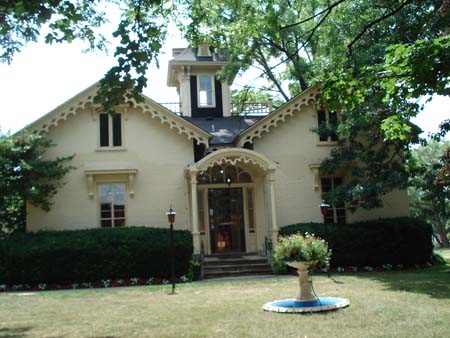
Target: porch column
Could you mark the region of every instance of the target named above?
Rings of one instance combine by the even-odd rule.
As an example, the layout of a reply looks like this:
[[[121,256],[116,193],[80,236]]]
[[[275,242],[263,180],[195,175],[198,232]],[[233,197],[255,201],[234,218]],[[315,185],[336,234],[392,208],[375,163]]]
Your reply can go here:
[[[191,207],[192,231],[194,250],[194,254],[200,254],[201,250],[200,235],[198,227],[198,212],[197,189],[197,176],[198,170],[192,170],[190,171],[191,197]]]
[[[277,241],[278,233],[277,216],[276,212],[275,191],[275,170],[271,170],[268,174],[269,190],[270,205],[271,215],[271,231],[272,247],[275,248]]]

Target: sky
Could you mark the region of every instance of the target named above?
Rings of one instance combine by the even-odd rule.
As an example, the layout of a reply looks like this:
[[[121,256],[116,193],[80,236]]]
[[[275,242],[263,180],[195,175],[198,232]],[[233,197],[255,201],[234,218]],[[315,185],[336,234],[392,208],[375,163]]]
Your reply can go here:
[[[16,54],[11,65],[0,64],[0,132],[5,133],[9,132],[14,133],[60,105],[99,80],[115,63],[112,52],[108,55],[102,52],[82,53],[85,45],[78,41],[71,44],[65,43],[61,44],[49,45],[42,42],[28,44],[20,53]],[[153,65],[147,74],[148,86],[143,93],[158,102],[178,102],[179,98],[175,89],[166,86],[168,61],[172,58],[172,48],[187,47],[188,43],[181,38],[181,33],[172,27],[159,59],[160,69]],[[436,132],[441,121],[450,117],[450,97],[434,97],[432,101],[427,104],[424,111],[412,121],[424,130],[423,137],[428,133]],[[253,72],[235,80],[236,88],[255,78],[257,74]]]

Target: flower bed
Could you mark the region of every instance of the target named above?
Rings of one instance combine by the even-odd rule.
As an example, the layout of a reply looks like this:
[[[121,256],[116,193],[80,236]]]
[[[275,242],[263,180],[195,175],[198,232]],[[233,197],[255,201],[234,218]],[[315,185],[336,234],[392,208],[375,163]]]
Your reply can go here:
[[[170,284],[170,279],[154,277],[149,278],[137,277],[133,277],[131,278],[109,279],[104,279],[99,281],[93,282],[51,283],[35,283],[15,284],[11,285],[3,284],[0,285],[0,292],[29,291],[38,291],[59,290],[105,288],[134,286],[153,285],[161,285]],[[189,278],[185,276],[181,276],[180,278],[177,278],[176,283],[185,283],[190,282]]]

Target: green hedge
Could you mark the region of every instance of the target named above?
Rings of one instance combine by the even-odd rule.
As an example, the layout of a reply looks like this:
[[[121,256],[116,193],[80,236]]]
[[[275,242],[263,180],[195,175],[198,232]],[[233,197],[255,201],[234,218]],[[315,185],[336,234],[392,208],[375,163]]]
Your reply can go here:
[[[128,227],[126,228],[78,230],[72,231],[49,231],[33,233],[19,233],[8,238],[0,240],[0,284],[4,283],[8,284],[50,282],[56,283],[65,282],[82,282],[97,281],[102,279],[132,277],[168,277],[170,273],[170,231],[166,229],[139,227]],[[187,274],[193,249],[191,232],[177,230],[174,235],[175,241],[176,263],[176,272],[178,276]]]
[[[280,235],[287,235],[299,232],[308,232],[323,238],[328,241],[333,252],[331,263],[332,267],[345,266],[378,266],[384,264],[401,264],[405,265],[424,264],[431,258],[433,249],[432,240],[432,230],[431,226],[419,220],[408,218],[393,218],[347,224],[327,224],[328,230],[328,238],[325,234],[324,224],[320,223],[295,224],[283,227],[280,231]]]

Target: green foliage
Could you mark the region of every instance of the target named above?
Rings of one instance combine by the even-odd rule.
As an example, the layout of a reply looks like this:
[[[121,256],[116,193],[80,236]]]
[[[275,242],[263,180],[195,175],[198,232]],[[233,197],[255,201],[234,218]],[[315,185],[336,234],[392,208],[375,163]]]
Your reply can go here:
[[[286,261],[290,261],[313,262],[321,266],[327,267],[329,264],[331,253],[328,249],[328,244],[322,239],[305,233],[305,236],[299,233],[283,237],[280,237],[275,248],[274,255],[275,262],[279,265]]]
[[[194,280],[198,280],[200,279],[201,269],[201,264],[199,261],[195,260],[190,260],[189,263],[189,269],[187,275],[188,280],[192,281]]]
[[[433,246],[431,241],[432,229],[427,223],[419,220],[407,218],[394,218],[348,224],[327,224],[328,230],[328,236],[326,236],[324,224],[318,223],[292,224],[281,228],[280,235],[285,236],[297,233],[312,233],[326,240],[333,253],[330,264],[334,267],[343,266],[380,266],[384,264],[400,264],[407,265],[422,264],[429,261],[433,250]]]
[[[170,231],[166,229],[139,227],[129,227],[125,228],[96,229],[55,232],[19,233],[4,239],[0,239],[0,283],[16,284],[25,283],[56,282],[86,282],[104,279],[132,277],[168,277],[170,273]],[[191,235],[189,231],[176,230],[174,235],[176,262],[176,272],[178,276],[184,275],[188,272],[189,264],[193,249]]]
[[[438,265],[445,265],[447,264],[447,260],[440,254],[436,252],[433,252],[432,259],[431,258],[431,263]]]
[[[74,156],[61,157],[51,160],[45,159],[43,155],[52,145],[51,141],[40,135],[28,134],[24,132],[12,136],[0,135],[0,237],[25,227],[25,208],[26,202],[47,211],[51,208],[52,198],[63,184],[62,179],[73,167],[64,164]]]
[[[395,189],[407,187],[409,177],[415,174],[413,166],[408,166],[410,144],[418,142],[419,129],[409,121],[422,109],[414,99],[426,94],[449,95],[450,39],[447,33],[450,25],[450,11],[446,2],[439,0],[366,1],[324,0],[220,0],[207,2],[182,0],[129,0],[120,2],[121,20],[113,36],[119,43],[114,53],[118,63],[105,75],[96,99],[108,113],[127,98],[139,100],[139,94],[146,85],[145,73],[151,62],[156,61],[166,34],[166,29],[169,19],[173,19],[194,46],[205,40],[215,46],[228,48],[230,62],[222,76],[229,81],[251,67],[257,67],[282,101],[286,101],[314,83],[323,82],[323,101],[318,104],[338,112],[341,117],[337,129],[340,135],[339,147],[323,165],[322,170],[329,175],[351,163],[355,166],[348,175],[353,178],[342,187],[346,192],[332,198],[341,198],[354,208],[373,208],[382,206],[382,196]],[[104,48],[103,38],[93,30],[105,21],[97,1],[28,1],[1,3],[2,20],[0,24],[0,61],[10,61],[13,55],[28,41],[36,40],[42,27],[50,31],[46,38],[47,43],[85,39],[91,47]],[[442,123],[441,136],[450,129],[450,119]],[[116,0],[106,0],[106,5],[117,4]]]
[[[419,147],[413,150],[413,157],[420,169],[418,173],[412,178],[409,190],[408,189],[411,209],[414,216],[423,218],[433,226],[435,239],[441,246],[450,247],[449,237],[450,233],[450,142],[441,142],[431,141],[427,145]]]
[[[14,55],[19,52],[26,43],[30,41],[36,41],[43,31],[47,32],[44,38],[46,43],[53,44],[51,43],[71,42],[76,39],[80,39],[87,42],[90,49],[105,49],[105,38],[95,30],[100,26],[107,21],[105,15],[98,7],[98,1],[78,1],[50,0],[46,1],[28,0],[24,1],[2,1],[0,4],[0,62],[6,62],[11,63]]]

